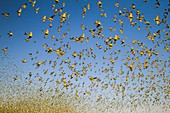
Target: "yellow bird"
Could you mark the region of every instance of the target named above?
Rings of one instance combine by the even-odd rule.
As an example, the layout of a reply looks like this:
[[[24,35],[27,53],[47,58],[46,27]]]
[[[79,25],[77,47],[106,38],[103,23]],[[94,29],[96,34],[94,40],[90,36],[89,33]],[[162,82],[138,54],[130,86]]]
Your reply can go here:
[[[40,7],[36,8],[35,9],[36,14],[38,14],[39,8]]]
[[[124,85],[123,87],[122,85],[122,91],[124,94],[125,89]]]
[[[98,78],[97,77],[93,77],[89,76],[87,77],[91,80],[92,84],[94,84],[94,80]]]
[[[102,95],[99,95],[97,101],[95,102],[99,102],[102,98]]]
[[[46,31],[42,30],[44,33],[44,38],[46,38],[49,34],[49,30],[48,29],[44,30]]]
[[[56,50],[54,51],[57,53],[61,52],[62,48],[61,47]]]
[[[152,38],[152,36],[148,35],[147,37],[150,41]]]
[[[100,16],[103,17],[107,17],[107,14],[106,13],[102,14],[101,12]]]
[[[118,21],[121,27],[122,26],[123,28],[123,21],[122,20],[118,20]]]
[[[54,35],[50,37],[52,38],[50,39],[54,40],[55,36]]]
[[[33,8],[35,6],[36,2],[36,0],[32,2],[31,3]]]
[[[154,43],[155,38],[153,36],[151,39],[152,43]]]
[[[10,30],[8,34],[10,38],[12,35],[13,37],[13,32],[11,31]]]
[[[49,46],[45,43],[46,44],[43,44],[44,49],[45,48]]]
[[[108,69],[104,69],[102,72],[106,73],[110,71]]]
[[[118,2],[116,2],[115,5],[117,7],[119,7],[120,6]]]
[[[132,9],[136,9],[136,7],[133,3],[131,7]]]
[[[40,66],[42,62],[42,60],[38,61],[36,64],[37,68],[40,67]]]
[[[122,34],[124,34],[124,32],[122,28],[120,28],[119,32]]]
[[[8,13],[2,13],[2,15],[8,18],[10,14]]]
[[[23,7],[21,8],[26,9],[27,5],[27,3],[26,3],[21,6]]]
[[[102,8],[102,2],[100,1],[97,2],[99,8]]]
[[[120,39],[120,36],[119,35],[115,35],[113,39],[114,41],[115,44],[116,42],[116,41]]]
[[[61,8],[60,7],[59,12],[63,12],[63,8]]]
[[[76,74],[72,73],[71,75],[71,79],[75,77],[73,76]]]
[[[136,14],[139,15],[140,15],[140,11],[141,10],[137,9]]]
[[[161,23],[160,16],[158,14],[155,19],[154,19],[157,25],[159,25]]]
[[[144,62],[143,67],[144,69],[148,68],[148,63],[146,62]]]
[[[20,8],[17,12],[18,16],[21,16],[22,8]]]
[[[111,48],[113,47],[113,44],[111,43],[107,45]]]
[[[88,10],[90,10],[90,4],[88,4],[87,7]]]
[[[83,42],[85,38],[85,34],[83,33],[79,38],[80,41]]]
[[[44,16],[42,18],[42,22],[45,22],[47,18],[48,17]]]
[[[131,72],[133,70],[134,62],[132,62],[128,67],[130,70]]]
[[[140,26],[138,26],[137,30],[140,30]]]
[[[64,12],[61,16],[60,14],[61,19],[61,23],[65,22],[66,20],[67,14],[66,16],[67,12]]]
[[[29,36],[28,37],[28,39],[32,38],[33,34],[31,31],[29,34],[26,32],[25,31],[25,35]]]
[[[139,57],[138,56],[135,60],[136,62],[139,61]]]
[[[124,44],[125,40],[123,38],[121,41],[121,44]]]
[[[47,74],[48,73],[48,69],[46,70],[44,70],[44,74]]]
[[[53,51],[53,49],[51,47],[47,49],[46,52],[48,53],[52,53]]]
[[[133,46],[137,41],[138,40],[133,40],[132,43]]]
[[[62,56],[66,53],[63,51],[61,51],[60,54]]]
[[[95,35],[95,29],[90,29],[89,31],[93,37],[94,39]]]
[[[83,55],[83,53],[81,52],[78,54],[79,58],[80,60]]]
[[[101,26],[101,22],[100,21],[96,21],[95,24],[97,28]]]
[[[6,55],[8,48],[7,46],[6,48],[2,49],[5,55]]]
[[[51,22],[53,21],[53,16],[52,16],[47,19]]]
[[[16,76],[12,79],[14,79],[14,81],[18,80],[18,76]]]
[[[130,22],[132,22],[133,16],[132,12],[130,12],[129,16]]]
[[[25,59],[23,59],[22,62],[25,63],[28,61]]]
[[[85,28],[84,24],[81,24],[81,25],[82,30],[86,29]]]
[[[55,4],[52,5],[52,10],[54,10],[55,6]],[[57,10],[58,12],[58,9]]]
[[[102,49],[102,46],[100,45],[96,47],[100,48],[98,49]]]
[[[83,14],[86,14],[87,10],[86,7],[83,7]]]
[[[59,2],[59,0],[54,0],[54,1],[57,5]]]
[[[62,36],[62,37],[66,37],[67,33],[63,33]]]
[[[77,53],[75,52],[71,55],[75,58],[77,55]]]

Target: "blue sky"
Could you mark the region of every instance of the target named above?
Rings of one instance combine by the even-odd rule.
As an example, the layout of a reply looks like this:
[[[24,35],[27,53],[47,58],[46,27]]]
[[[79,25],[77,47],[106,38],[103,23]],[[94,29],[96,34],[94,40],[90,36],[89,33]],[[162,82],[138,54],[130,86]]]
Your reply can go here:
[[[8,47],[6,57],[10,57],[15,58],[17,65],[25,71],[26,75],[23,76],[27,77],[29,72],[35,73],[39,73],[39,77],[54,79],[60,79],[64,76],[58,76],[64,70],[66,74],[64,77],[68,78],[73,72],[68,68],[67,64],[62,64],[63,69],[59,70],[59,65],[63,59],[69,60],[72,64],[77,62],[76,69],[81,72],[82,65],[77,64],[84,62],[77,57],[73,59],[72,55],[74,51],[79,52],[88,48],[93,47],[93,51],[91,51],[97,55],[95,61],[91,56],[88,58],[84,55],[88,53],[85,50],[83,58],[84,57],[86,58],[84,66],[90,63],[92,64],[91,72],[89,68],[85,77],[80,77],[79,81],[71,80],[72,82],[76,84],[84,82],[90,83],[88,76],[91,76],[101,78],[105,83],[109,83],[109,79],[105,78],[107,74],[102,72],[103,69],[112,67],[111,64],[108,66],[110,56],[109,54],[113,53],[112,59],[118,57],[118,59],[113,67],[114,73],[108,72],[114,78],[118,76],[117,84],[121,83],[125,78],[119,76],[118,73],[122,65],[125,72],[124,76],[128,72],[128,68],[125,67],[121,60],[127,58],[127,56],[134,57],[134,58],[139,57],[139,62],[142,64],[147,57],[148,56],[144,56],[140,57],[137,53],[135,57],[131,54],[123,55],[127,52],[132,48],[131,44],[133,40],[141,41],[139,42],[146,44],[147,49],[153,48],[156,44],[158,42],[166,37],[164,32],[161,32],[161,40],[157,37],[155,38],[155,42],[154,44],[149,40],[146,37],[149,31],[151,34],[156,31],[164,29],[166,33],[170,30],[162,23],[159,27],[154,20],[156,15],[160,14],[160,18],[163,19],[163,13],[165,8],[168,9],[168,0],[159,0],[160,4],[161,4],[159,8],[155,8],[155,0],[149,0],[145,3],[141,0],[126,0],[126,2],[123,0],[119,0],[120,7],[118,8],[113,5],[118,1],[112,0],[101,0],[104,12],[104,13],[108,14],[106,18],[100,16],[100,10],[97,4],[98,0],[79,0],[76,3],[75,0],[60,0],[59,4],[57,4],[55,8],[62,8],[62,2],[66,2],[66,6],[63,8],[63,12],[70,14],[70,18],[64,23],[60,33],[57,32],[58,29],[60,18],[58,14],[54,17],[53,24],[52,28],[49,28],[50,21],[49,23],[48,19],[44,24],[41,19],[45,14],[48,18],[54,14],[52,10],[52,4],[55,4],[54,1],[44,0],[37,0],[34,7],[26,0],[18,0],[12,1],[6,0],[0,2],[0,9],[1,13],[10,13],[10,16],[7,18],[1,15],[0,18],[0,48],[2,49]],[[48,55],[42,45],[46,43],[55,50],[65,44],[69,43],[71,47],[71,50],[65,47],[63,50],[67,53],[63,56],[57,59],[57,54],[54,52]],[[111,36],[113,37],[116,35],[120,35],[120,40],[116,42],[113,47],[106,52],[103,51],[103,49],[99,50],[96,46],[96,41],[104,48],[108,46],[104,43],[104,40]],[[153,55],[150,60],[150,62],[157,58],[164,60],[169,60],[169,52],[164,50],[165,45],[169,43],[167,40],[166,42],[157,47],[155,51],[160,50],[160,52],[158,56]],[[94,24],[96,20],[101,21],[103,29],[102,34],[104,34],[104,38],[98,38],[97,35],[94,39],[89,32],[88,29],[95,29],[97,33],[97,29]],[[123,8],[127,8],[129,12],[133,12],[134,17],[133,21],[137,22],[136,26],[132,27],[127,17],[118,15],[119,10],[123,10]],[[146,25],[144,25],[144,22],[140,22],[136,19],[136,9],[140,9],[141,14],[144,14],[145,19],[150,22],[152,27],[147,32],[145,29]],[[43,61],[45,60],[49,61],[52,60],[57,62],[57,69],[51,69],[52,64],[43,66],[37,69],[35,65],[31,65],[41,60]],[[139,72],[146,76],[149,74],[147,70],[153,70],[155,76],[161,68],[157,69],[152,69],[149,65],[149,69],[142,69],[142,73],[137,69],[129,72],[130,73],[129,77],[134,72],[137,76]],[[83,43],[76,43],[70,40],[71,37],[81,36],[84,32],[85,37],[89,37],[89,42],[84,41]],[[68,33],[66,37],[63,38],[63,42],[61,45],[59,41],[51,40],[51,36],[55,35],[55,38],[62,38],[62,34],[66,32],[69,28],[71,33]],[[81,15],[83,12],[82,7],[87,6],[90,2],[90,11],[88,9],[84,19]],[[113,17],[116,13],[117,17],[117,20],[121,19],[124,23],[123,27],[120,26],[118,22],[114,23],[113,21]],[[33,32],[33,36],[30,40],[27,44],[25,40],[28,37],[23,34],[26,32]],[[22,10],[21,16],[18,18],[17,12],[21,7],[25,3],[27,3],[27,8]],[[46,29],[49,29],[49,34],[45,40],[44,38],[44,33],[41,31]],[[57,75],[57,77],[52,77],[49,75],[53,70]],[[12,37],[8,37],[7,33],[10,31],[14,32]],[[31,60],[29,53],[33,53],[33,57],[38,57],[34,60]],[[135,49],[138,48],[140,52],[142,49],[136,43],[134,46]],[[84,24],[87,30],[81,30],[81,24]],[[169,71],[168,65],[165,72],[167,73],[163,76],[168,76]],[[110,27],[116,28],[116,32],[108,30]],[[38,15],[35,12],[35,8],[40,7]],[[114,51],[119,51],[117,50],[121,50],[121,54],[115,54],[114,56]],[[131,5],[134,3],[136,7],[135,10],[131,9]],[[123,28],[124,34],[119,33],[119,28]],[[46,69],[50,70],[47,75],[43,74]],[[27,63],[22,63],[23,58],[27,59]],[[122,48],[122,46],[129,44],[131,45],[128,47]],[[140,25],[141,29],[139,32],[136,28]],[[125,43],[121,44],[121,39],[125,39]],[[7,59],[3,64],[7,63],[12,59]],[[104,55],[108,59],[106,60],[101,59]],[[0,51],[2,56],[0,57],[4,57],[3,52],[4,51]],[[98,63],[96,67],[92,67],[96,62]],[[167,17],[166,21],[169,26],[169,21]],[[137,78],[134,83],[138,84]],[[165,84],[162,80],[160,84]],[[38,49],[39,53],[35,54]],[[70,22],[69,26],[66,22]],[[104,61],[107,64],[103,64]],[[168,61],[167,65],[170,63]],[[129,86],[134,86],[130,84]],[[132,62],[132,60],[128,63]],[[95,74],[95,70],[97,71]]]

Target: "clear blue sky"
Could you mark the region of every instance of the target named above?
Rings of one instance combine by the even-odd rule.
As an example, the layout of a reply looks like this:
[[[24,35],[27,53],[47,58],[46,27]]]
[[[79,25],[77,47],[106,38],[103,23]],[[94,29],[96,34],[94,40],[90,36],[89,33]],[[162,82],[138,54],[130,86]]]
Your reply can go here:
[[[147,55],[141,57],[137,52],[135,56],[128,54],[124,56],[126,52],[130,51],[132,47],[132,41],[135,40],[139,41],[145,44],[147,49],[153,48],[156,44],[158,42],[166,37],[165,32],[169,33],[169,30],[164,24],[156,25],[155,18],[159,13],[160,19],[165,19],[169,26],[169,19],[164,17],[163,11],[168,8],[168,0],[159,0],[160,4],[160,8],[155,8],[156,0],[147,0],[146,4],[142,0],[101,0],[104,12],[104,13],[108,14],[106,18],[100,16],[100,10],[97,4],[98,0],[78,0],[78,2],[75,0],[62,0],[57,4],[54,9],[62,7],[62,2],[66,2],[66,6],[63,8],[63,12],[59,14],[66,12],[70,14],[70,18],[64,23],[60,33],[57,32],[57,29],[60,24],[60,19],[58,13],[54,18],[52,24],[52,28],[48,28],[50,23],[47,19],[44,24],[41,19],[45,14],[48,18],[54,14],[52,10],[52,4],[55,4],[53,0],[37,0],[34,7],[26,0],[4,0],[0,2],[0,13],[10,13],[9,17],[7,18],[2,15],[0,17],[0,47],[1,49],[8,47],[8,50],[6,56],[11,56],[17,60],[17,65],[24,70],[26,74],[25,77],[27,77],[29,72],[35,73],[39,73],[40,77],[47,78],[49,77],[50,72],[54,71],[57,75],[54,79],[62,78],[62,76],[58,76],[63,70],[67,74],[63,77],[70,78],[68,77],[72,72],[68,67],[66,63],[62,65],[63,69],[59,70],[59,65],[63,59],[68,59],[72,64],[76,62],[78,63],[76,69],[81,71],[81,68],[89,63],[92,63],[91,72],[89,68],[85,77],[80,77],[78,82],[71,80],[75,84],[85,82],[90,83],[88,76],[92,76],[100,78],[106,83],[113,82],[106,78],[106,74],[110,74],[112,78],[118,77],[117,83],[121,83],[124,78],[129,70],[127,67],[125,67],[121,60],[124,59],[126,61],[127,56],[134,57],[134,58],[139,57],[139,61],[138,62],[142,64],[147,57]],[[78,64],[84,62],[77,57],[73,59],[72,55],[75,50],[78,53],[84,49],[89,48],[93,46],[93,51],[96,55],[96,61],[90,56],[88,59],[85,55],[87,51],[84,52],[84,56],[81,58],[86,58],[84,66]],[[48,55],[42,45],[46,43],[55,50],[65,44],[69,43],[71,47],[71,50],[65,47],[62,49],[67,53],[58,59],[57,58],[57,54],[54,52]],[[151,62],[158,58],[162,59],[162,62],[169,59],[169,52],[164,50],[165,45],[169,43],[169,41],[164,41],[166,42],[159,45],[154,52],[160,50],[158,56],[153,55],[149,61]],[[88,29],[95,29],[97,33],[97,29],[94,24],[96,20],[101,21],[103,29],[102,34],[104,34],[104,38],[92,37]],[[104,40],[111,36],[113,37],[116,35],[120,35],[120,40],[116,42],[112,48],[105,52],[104,53],[103,49],[108,46],[104,43]],[[134,16],[133,21],[138,23],[133,27],[131,26],[128,18],[124,16],[119,16],[118,11],[124,8],[128,9],[128,13],[132,11]],[[136,10],[139,9],[141,14],[144,14],[144,18],[150,23],[152,27],[147,31],[145,29],[144,21],[140,22],[137,19]],[[161,38],[156,37],[154,45],[149,39],[145,38],[150,30],[151,36],[155,32],[163,29],[166,31],[161,33]],[[112,67],[111,64],[108,66],[110,56],[108,55],[113,53],[112,59],[118,57],[113,68],[114,76],[110,70],[108,73],[102,73],[103,69]],[[70,40],[71,37],[80,37],[84,32],[85,37],[89,37],[89,42],[77,43]],[[150,65],[148,69],[144,69],[139,73],[144,73],[145,76],[149,75],[148,70],[153,70],[154,74],[152,75],[157,75],[158,71],[162,69],[163,65],[156,69],[152,69]],[[51,40],[51,36],[55,35],[55,38],[62,38],[62,34],[66,32],[69,28],[71,32],[67,34],[63,39],[63,43],[61,45],[59,41]],[[31,65],[41,60],[43,61],[47,60],[47,64],[44,66],[41,65],[39,69],[35,69],[37,65]],[[33,32],[33,36],[27,44],[25,40],[27,36],[23,34],[26,32]],[[22,10],[21,16],[19,18],[16,11],[20,9],[24,3],[27,3],[27,8]],[[87,6],[90,2],[90,11],[88,9],[84,19],[82,16],[83,11],[82,7]],[[56,69],[52,69],[51,67],[53,63],[49,65],[48,62],[51,60],[56,61],[57,65]],[[49,29],[49,34],[45,40],[44,38],[44,33],[41,31],[46,29]],[[121,78],[118,74],[122,65],[125,72]],[[169,62],[168,61],[164,77],[165,76],[169,76],[169,70],[168,66]],[[139,72],[138,69],[130,71],[129,77],[134,72],[137,76]],[[97,42],[104,47],[101,50],[97,49],[96,42]],[[32,58],[37,56],[37,59],[33,60],[32,61],[28,53],[32,53],[33,54]],[[118,20],[122,20],[124,23],[123,27],[119,26]],[[135,49],[138,48],[140,52],[142,49],[136,43],[134,46]],[[81,24],[84,24],[88,30],[84,30],[81,29]],[[116,28],[116,32],[108,30],[110,27]],[[13,36],[8,37],[9,30],[13,32]],[[119,51],[117,50],[121,50],[121,54],[115,54],[114,56],[114,51]],[[117,1],[121,6],[118,8],[114,6]],[[115,13],[117,16],[117,22],[113,22],[114,17]],[[39,7],[39,12],[37,15],[35,12],[35,8]],[[43,74],[46,69],[50,70],[47,75]],[[123,28],[124,34],[121,34],[118,30]],[[129,47],[122,48],[122,46],[130,43]],[[23,58],[27,59],[27,63],[22,63]],[[132,4],[135,4],[136,9],[131,9]],[[121,44],[121,39],[125,39],[125,43]],[[108,59],[106,60],[101,59],[104,55]],[[136,30],[139,25],[141,29],[140,31]],[[0,50],[2,57],[4,57],[2,50]],[[3,63],[8,63],[9,58]],[[165,84],[162,79],[160,84]],[[134,83],[138,84],[137,78]],[[96,62],[98,63],[95,67],[93,66]],[[134,87],[130,82],[129,86]],[[38,49],[39,53],[35,54]],[[69,26],[66,22],[70,22]],[[107,64],[103,64],[104,61]],[[132,60],[128,63],[132,62]]]

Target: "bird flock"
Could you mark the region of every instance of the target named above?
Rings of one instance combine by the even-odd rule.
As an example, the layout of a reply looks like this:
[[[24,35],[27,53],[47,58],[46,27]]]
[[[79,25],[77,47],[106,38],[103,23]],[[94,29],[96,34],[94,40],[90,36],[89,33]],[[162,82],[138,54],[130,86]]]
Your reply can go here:
[[[67,112],[102,112],[100,113],[109,112],[136,112],[142,110],[149,113],[157,105],[164,112],[168,112],[170,108],[170,60],[169,51],[170,42],[169,31],[170,26],[169,24],[170,0],[153,0],[155,4],[151,4],[155,11],[151,13],[155,18],[151,18],[150,14],[144,14],[142,9],[139,9],[139,3],[145,5],[150,4],[151,0],[132,0],[135,2],[130,4],[122,3],[122,1],[86,0],[74,0],[70,1],[64,0],[59,0],[47,1],[45,7],[51,13],[45,13],[41,1],[35,0],[26,0],[24,4],[17,6],[18,11],[8,12],[2,12],[1,19],[10,23],[9,18],[15,18],[24,19],[28,9],[35,20],[37,19],[39,24],[42,24],[42,27],[30,24],[35,30],[27,28],[25,32],[19,33],[23,38],[19,39],[18,45],[20,49],[27,48],[26,51],[21,51],[18,56],[13,55],[14,47],[7,43],[1,48],[0,55],[1,60],[0,67],[0,75],[1,91],[0,95],[1,99],[1,106],[16,106],[18,101],[22,102],[25,99],[29,97],[30,106],[34,107],[32,111],[23,111],[19,109],[15,111],[16,108],[10,109],[14,112],[58,112],[62,113]],[[17,38],[17,34],[14,30],[4,29],[7,31],[5,34],[0,32],[0,40],[11,40]],[[16,89],[13,93],[7,90],[5,97],[4,95],[7,88]],[[49,111],[49,109],[58,106],[59,110]],[[15,97],[15,93],[20,95],[17,99],[11,100]],[[107,7],[106,2],[110,2],[112,7]],[[7,113],[9,108],[5,107],[3,112]],[[61,103],[60,100],[54,101],[57,98],[61,98]],[[24,42],[24,47],[19,44]],[[19,26],[17,29],[25,29]],[[149,111],[144,107],[150,107]],[[73,9],[69,7],[73,4]],[[159,9],[163,6],[163,10]],[[7,75],[10,78],[6,79]],[[72,105],[67,104],[72,102]],[[10,100],[13,102],[8,102]],[[34,102],[34,100],[39,102]]]

